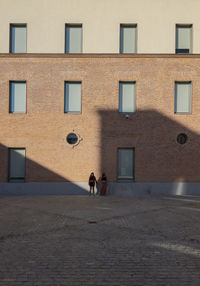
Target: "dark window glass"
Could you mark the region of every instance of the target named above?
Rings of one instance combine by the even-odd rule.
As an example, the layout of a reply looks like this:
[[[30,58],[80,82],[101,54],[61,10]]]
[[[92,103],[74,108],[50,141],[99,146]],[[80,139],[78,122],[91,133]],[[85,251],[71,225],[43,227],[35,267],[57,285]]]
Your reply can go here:
[[[187,135],[182,133],[178,135],[177,138],[177,142],[180,144],[185,144],[187,141]]]
[[[71,133],[69,134],[68,134],[67,138],[67,142],[70,144],[76,144],[78,141],[78,137],[75,133]]]

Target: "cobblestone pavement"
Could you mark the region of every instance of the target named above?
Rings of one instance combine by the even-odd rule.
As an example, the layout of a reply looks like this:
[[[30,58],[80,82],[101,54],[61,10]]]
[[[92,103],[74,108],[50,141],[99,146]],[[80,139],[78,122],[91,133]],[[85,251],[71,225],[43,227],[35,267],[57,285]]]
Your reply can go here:
[[[129,198],[111,197],[63,196],[41,196],[39,197],[0,197],[0,285],[38,285],[93,286],[160,285],[200,285],[200,197],[133,197]]]

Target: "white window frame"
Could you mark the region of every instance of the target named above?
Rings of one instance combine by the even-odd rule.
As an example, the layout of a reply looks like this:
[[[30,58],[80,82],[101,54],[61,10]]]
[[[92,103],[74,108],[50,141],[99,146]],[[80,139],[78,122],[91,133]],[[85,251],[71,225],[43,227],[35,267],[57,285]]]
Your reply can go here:
[[[10,53],[19,54],[27,53],[27,24],[23,23],[25,24],[10,24],[10,40],[9,51]],[[26,28],[26,34],[25,47],[24,51],[20,52],[20,51],[18,52],[14,51],[13,40],[14,42],[13,33],[13,28]]]
[[[120,54],[127,54],[131,53],[132,54],[136,54],[137,52],[138,32],[138,25],[136,24],[120,24]],[[135,30],[135,51],[133,52],[125,52],[124,49],[124,39],[123,35],[124,31],[124,28],[131,28],[129,29],[134,28]]]
[[[64,113],[68,113],[81,114],[82,112],[82,82],[80,81],[65,81],[64,94]],[[75,111],[71,111],[69,108],[69,101],[70,97],[69,90],[67,90],[67,85],[70,84],[79,84],[81,86],[80,103],[80,110]]]
[[[136,81],[119,81],[119,112],[121,113],[130,114],[128,113],[132,114],[135,114],[136,112]],[[133,100],[134,102],[133,111],[127,111],[123,109],[123,94],[122,90],[123,84],[132,85],[133,85],[134,89]],[[135,110],[134,108],[135,107]]]
[[[192,54],[193,46],[193,25],[191,24],[176,24],[175,29],[175,53],[178,54]],[[187,48],[179,49],[178,46],[178,31],[179,27],[180,29],[182,28],[186,28],[190,30],[190,47],[189,51],[186,50],[188,50]]]
[[[65,24],[65,53],[67,54],[71,54],[76,53],[74,54],[79,54],[83,53],[83,25],[81,24],[74,24],[69,23]],[[81,28],[81,51],[79,52],[70,51],[70,47],[69,30],[70,28],[74,28],[72,27],[77,28]]]
[[[22,81],[24,80],[20,81],[10,81],[9,84],[9,113],[14,114],[26,114],[27,112],[27,85],[26,81]],[[26,92],[25,97],[25,111],[22,111],[18,112],[14,110],[14,106],[15,94],[12,93],[12,86],[13,84],[17,84],[18,83],[25,84],[25,88]]]
[[[175,81],[174,88],[174,114],[192,114],[192,81]],[[189,90],[190,94],[188,96],[189,104],[188,102],[189,109],[186,113],[186,111],[181,112],[183,111],[178,111],[179,107],[178,109],[178,104],[177,102],[178,98],[177,87],[179,84],[182,85],[180,84],[185,85],[183,84],[191,86],[190,87],[190,92]]]

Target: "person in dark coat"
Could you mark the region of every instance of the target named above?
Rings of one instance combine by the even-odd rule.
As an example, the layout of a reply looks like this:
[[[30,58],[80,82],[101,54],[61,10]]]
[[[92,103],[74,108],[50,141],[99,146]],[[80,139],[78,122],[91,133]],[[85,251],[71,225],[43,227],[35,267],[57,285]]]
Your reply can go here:
[[[92,172],[89,177],[89,179],[88,183],[90,187],[89,195],[91,195],[92,190],[93,191],[93,195],[95,195],[94,190],[94,189],[96,182],[96,177],[95,177],[93,172]]]
[[[107,187],[107,178],[105,173],[102,173],[101,181],[101,185],[100,194],[101,196],[105,196],[106,195]]]

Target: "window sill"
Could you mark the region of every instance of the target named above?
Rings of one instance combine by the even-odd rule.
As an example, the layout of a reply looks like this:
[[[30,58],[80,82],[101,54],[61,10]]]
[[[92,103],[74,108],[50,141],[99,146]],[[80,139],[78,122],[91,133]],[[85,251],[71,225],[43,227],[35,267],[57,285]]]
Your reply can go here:
[[[131,112],[129,111],[130,112],[120,111],[118,112],[123,115],[129,114],[127,115],[132,115],[136,114],[136,111]]]
[[[175,113],[173,114],[175,115],[192,115],[192,112],[177,112]]]
[[[27,112],[9,112],[9,114],[27,114]]]
[[[134,177],[133,179],[119,179],[118,177],[117,182],[122,183],[131,183],[135,182],[135,181]]]
[[[23,179],[11,178],[13,179],[9,179],[8,182],[11,183],[24,183],[25,181],[24,177]]]
[[[72,114],[77,115],[81,115],[83,113],[81,112],[72,112],[68,111],[70,112],[64,112],[64,114],[67,114],[74,115]]]
[[[21,55],[26,54],[27,54],[27,52],[9,52],[9,54],[23,54]]]

